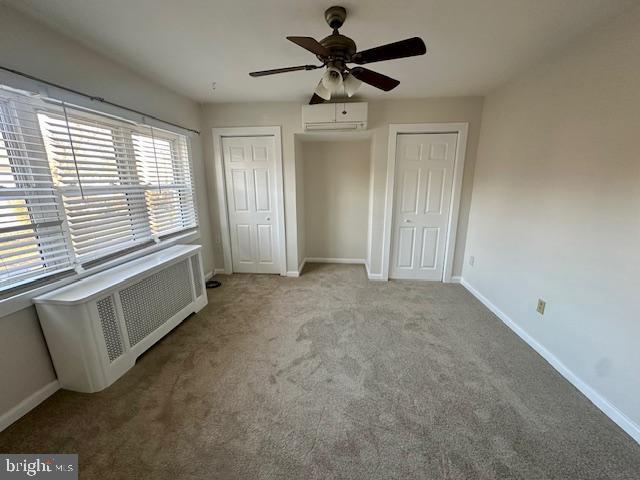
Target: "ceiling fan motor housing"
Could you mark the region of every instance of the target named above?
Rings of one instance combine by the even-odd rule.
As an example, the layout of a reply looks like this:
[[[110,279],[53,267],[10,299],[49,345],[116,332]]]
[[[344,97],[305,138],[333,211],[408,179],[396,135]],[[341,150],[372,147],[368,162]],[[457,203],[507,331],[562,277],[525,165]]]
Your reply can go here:
[[[340,6],[332,6],[325,11],[325,20],[333,30],[333,34],[326,37],[320,41],[320,44],[330,51],[330,56],[328,59],[320,56],[317,57],[328,66],[334,67],[338,69],[342,72],[346,70],[346,63],[351,62],[351,57],[355,54],[357,50],[355,42],[350,38],[340,34],[338,30],[343,24],[346,18],[347,13],[345,8]]]
[[[342,70],[345,68],[345,64],[351,61],[351,57],[356,53],[356,44],[352,39],[338,33],[335,33],[325,38],[320,41],[321,44],[330,51],[330,56],[328,64],[334,64],[332,65]],[[317,56],[322,62],[326,61],[328,59]]]

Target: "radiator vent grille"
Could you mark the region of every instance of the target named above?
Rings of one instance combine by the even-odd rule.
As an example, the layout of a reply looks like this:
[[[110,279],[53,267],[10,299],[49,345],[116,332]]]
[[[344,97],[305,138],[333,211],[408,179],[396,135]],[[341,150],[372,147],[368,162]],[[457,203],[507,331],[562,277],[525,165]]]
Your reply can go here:
[[[100,321],[109,359],[112,362],[124,353],[124,349],[122,339],[118,326],[116,314],[112,296],[108,296],[96,302]]]
[[[192,270],[194,278],[195,293],[196,299],[202,295],[202,278],[199,259],[197,255],[193,255],[191,259]]]
[[[148,277],[138,283],[126,288],[119,293],[130,343],[132,347],[192,302],[191,281],[190,283],[188,260],[184,260]]]

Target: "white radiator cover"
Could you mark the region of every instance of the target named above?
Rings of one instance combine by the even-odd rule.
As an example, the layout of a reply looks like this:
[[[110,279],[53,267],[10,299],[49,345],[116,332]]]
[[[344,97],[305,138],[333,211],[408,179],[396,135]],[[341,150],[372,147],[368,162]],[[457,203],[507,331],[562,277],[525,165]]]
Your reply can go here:
[[[34,299],[40,321],[61,387],[69,390],[90,393],[99,391],[109,386],[135,364],[136,358],[192,313],[201,309],[208,304],[199,245],[176,245],[94,275]]]

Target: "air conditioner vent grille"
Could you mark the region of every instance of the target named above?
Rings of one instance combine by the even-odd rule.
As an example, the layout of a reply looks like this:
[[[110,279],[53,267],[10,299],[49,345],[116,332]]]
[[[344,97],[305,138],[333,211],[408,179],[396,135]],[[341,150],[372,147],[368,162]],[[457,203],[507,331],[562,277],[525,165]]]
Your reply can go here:
[[[123,354],[124,348],[120,331],[118,327],[117,319],[112,295],[102,299],[96,302],[99,317],[101,324],[102,330],[107,351],[110,362],[112,362]]]
[[[131,346],[135,345],[192,302],[191,281],[190,283],[188,260],[184,260],[152,275],[137,283],[126,288],[119,292],[123,310],[124,318]]]
[[[202,294],[202,276],[200,266],[199,257],[195,254],[191,259],[192,270],[194,279],[195,293],[196,297],[200,297]]]

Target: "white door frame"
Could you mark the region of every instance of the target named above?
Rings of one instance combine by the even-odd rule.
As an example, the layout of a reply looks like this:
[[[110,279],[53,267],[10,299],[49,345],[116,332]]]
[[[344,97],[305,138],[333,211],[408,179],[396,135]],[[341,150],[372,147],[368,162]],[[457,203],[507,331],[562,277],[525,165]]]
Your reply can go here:
[[[229,274],[233,273],[231,250],[231,243],[226,192],[226,187],[222,143],[223,137],[243,137],[274,136],[274,142],[276,194],[277,216],[277,238],[280,266],[280,275],[286,276],[286,248],[284,202],[284,191],[281,126],[263,126],[261,127],[232,127],[212,128],[213,146],[214,152],[216,193],[219,211],[220,227],[224,261],[224,273]]]
[[[393,221],[395,186],[397,137],[401,134],[457,133],[458,137],[455,154],[451,203],[447,228],[447,239],[444,259],[443,282],[452,283],[452,272],[461,195],[468,131],[468,123],[422,123],[418,124],[389,124],[387,175],[384,216],[382,276],[384,280],[388,280],[390,259],[391,238]]]

